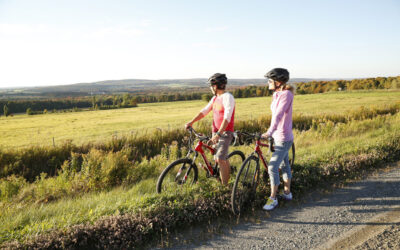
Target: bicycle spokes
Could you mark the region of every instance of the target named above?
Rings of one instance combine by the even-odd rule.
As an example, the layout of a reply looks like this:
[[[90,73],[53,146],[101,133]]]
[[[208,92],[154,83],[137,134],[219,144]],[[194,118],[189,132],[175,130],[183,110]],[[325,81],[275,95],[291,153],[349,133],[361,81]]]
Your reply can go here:
[[[233,212],[236,214],[239,214],[246,203],[250,201],[254,196],[258,181],[259,173],[259,169],[258,160],[255,156],[250,156],[243,164],[236,178],[232,193],[231,199]]]

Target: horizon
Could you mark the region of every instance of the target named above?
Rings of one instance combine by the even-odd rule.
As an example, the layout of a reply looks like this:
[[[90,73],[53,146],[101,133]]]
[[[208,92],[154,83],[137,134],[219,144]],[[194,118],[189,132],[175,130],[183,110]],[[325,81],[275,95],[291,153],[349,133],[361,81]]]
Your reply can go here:
[[[10,89],[31,88],[44,88],[48,87],[67,86],[81,84],[91,84],[103,82],[114,81],[138,80],[149,81],[161,81],[182,80],[207,79],[207,77],[206,77],[197,77],[193,78],[184,78],[156,79],[139,79],[135,78],[129,79],[115,79],[103,80],[91,82],[87,82],[69,83],[65,84],[47,85],[36,85],[26,86],[6,87],[0,86],[0,89]],[[293,79],[297,79],[318,80],[325,80],[329,81],[334,80],[351,80],[356,79],[377,78],[375,77],[365,77],[343,78],[322,78],[318,77],[314,78],[300,77],[291,77],[290,81]],[[266,78],[231,78],[231,80],[263,80]],[[395,76],[376,76],[379,77],[397,77]]]
[[[6,87],[0,86],[0,89],[11,89],[34,88],[44,88],[48,87],[67,86],[81,84],[92,84],[111,81],[121,81],[132,80],[155,81],[160,81],[183,80],[205,79],[209,79],[206,77],[196,77],[194,78],[180,78],[158,79],[140,79],[136,78],[126,79],[113,79],[103,80],[91,82],[82,82],[62,84],[48,85],[34,85],[18,86],[12,87],[14,86]],[[291,77],[289,81],[293,80],[294,79],[300,79],[315,80],[319,81],[324,80],[330,81],[339,80],[344,80],[365,79],[369,78],[388,77],[395,77],[400,76],[400,74],[398,75],[385,76],[367,77],[346,77],[348,78],[340,77],[327,78],[317,77],[313,78],[305,77]],[[232,80],[263,80],[266,78],[230,78]],[[229,77],[228,80],[229,81]]]
[[[225,0],[216,2],[208,0],[200,3],[173,1],[152,0],[144,3],[140,1],[123,1],[116,3],[105,1],[54,1],[47,0],[33,1],[24,0],[18,1],[0,1],[0,73],[0,89],[69,85],[121,79],[166,80],[206,78],[216,72],[224,72],[232,79],[261,79],[267,70],[276,67],[283,67],[289,70],[292,78],[325,79],[346,79],[400,76],[400,33],[397,25],[400,21],[400,2],[387,0],[383,1],[307,1],[297,2],[293,0],[280,3],[269,1],[234,2]]]

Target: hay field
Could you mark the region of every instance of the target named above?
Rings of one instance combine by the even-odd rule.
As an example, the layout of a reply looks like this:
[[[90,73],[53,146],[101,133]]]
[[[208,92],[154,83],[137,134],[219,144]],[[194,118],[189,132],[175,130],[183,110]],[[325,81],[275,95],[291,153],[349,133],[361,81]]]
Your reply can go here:
[[[153,129],[158,128],[165,129],[179,127],[192,118],[206,104],[203,100],[193,101],[141,104],[136,108],[112,110],[106,110],[48,114],[29,116],[25,114],[16,115],[12,117],[0,116],[0,148],[20,148],[32,145],[53,145],[53,139],[57,145],[67,140],[72,140],[76,145],[91,141],[96,142],[111,138],[114,134],[123,135],[134,133],[151,133]],[[345,112],[363,106],[390,104],[400,100],[400,91],[365,91],[361,92],[336,92],[308,95],[295,95],[294,113],[307,115],[328,114]],[[253,119],[270,113],[271,97],[259,97],[257,98],[248,98],[236,99],[236,120]],[[211,119],[211,113],[206,119]]]

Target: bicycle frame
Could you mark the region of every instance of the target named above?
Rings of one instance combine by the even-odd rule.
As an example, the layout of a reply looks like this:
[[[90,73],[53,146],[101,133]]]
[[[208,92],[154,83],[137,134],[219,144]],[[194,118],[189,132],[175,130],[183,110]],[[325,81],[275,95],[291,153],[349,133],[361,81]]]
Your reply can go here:
[[[269,147],[269,145],[267,144],[262,143],[259,138],[258,140],[257,138],[255,145],[255,150],[252,154],[257,153],[257,154],[261,159],[264,166],[268,171],[268,165],[265,160],[265,159],[261,150],[261,147]]]
[[[189,150],[186,157],[190,159],[190,155],[194,152],[195,154],[192,160],[193,165],[194,164],[196,159],[198,156],[200,154],[205,164],[205,167],[203,164],[203,169],[208,172],[211,176],[215,176],[218,174],[215,170],[211,165],[205,154],[204,148],[205,148],[210,151],[210,152],[213,156],[215,153],[215,149],[207,144],[203,143],[203,140],[208,139],[210,138],[206,137],[201,137],[203,136],[199,134],[192,128],[189,129],[189,130],[191,134],[190,136],[189,143]],[[194,148],[194,151],[192,148],[192,133],[197,137],[199,137],[199,140]],[[187,177],[188,173],[189,174],[191,167],[186,174],[185,173],[185,181]]]
[[[193,157],[193,162],[194,162],[200,152],[200,154],[204,162],[207,165],[202,167],[209,172],[211,176],[215,175],[214,169],[212,167],[206,156],[204,151],[203,148],[204,147],[209,150],[212,155],[216,154],[215,153],[215,149],[205,144],[200,140],[195,147],[195,151],[196,153],[194,159]]]

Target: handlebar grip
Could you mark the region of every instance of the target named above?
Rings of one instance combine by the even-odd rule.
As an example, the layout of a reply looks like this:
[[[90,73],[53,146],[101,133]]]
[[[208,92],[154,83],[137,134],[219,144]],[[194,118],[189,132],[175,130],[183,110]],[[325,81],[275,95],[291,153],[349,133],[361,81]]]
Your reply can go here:
[[[271,153],[275,152],[274,145],[272,144],[271,143],[269,149]]]

